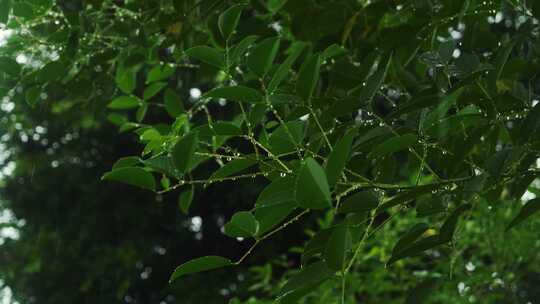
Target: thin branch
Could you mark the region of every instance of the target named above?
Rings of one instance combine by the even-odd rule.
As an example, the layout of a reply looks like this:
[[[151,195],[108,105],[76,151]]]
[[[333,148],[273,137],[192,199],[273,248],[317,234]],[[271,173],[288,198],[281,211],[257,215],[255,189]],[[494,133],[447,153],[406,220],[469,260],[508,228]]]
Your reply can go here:
[[[310,210],[306,209],[282,225],[268,233],[259,239],[258,238],[255,242],[238,261],[233,264],[238,265],[242,263],[251,253],[257,246],[259,243],[268,238],[274,234],[282,230],[291,224],[299,220],[301,217],[310,212]]]

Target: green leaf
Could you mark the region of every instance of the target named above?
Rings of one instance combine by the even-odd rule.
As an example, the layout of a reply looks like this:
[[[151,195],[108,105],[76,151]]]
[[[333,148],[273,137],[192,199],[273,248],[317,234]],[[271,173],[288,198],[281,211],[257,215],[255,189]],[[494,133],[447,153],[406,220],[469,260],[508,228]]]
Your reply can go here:
[[[242,135],[242,131],[236,124],[229,122],[215,122],[210,124],[205,124],[195,128],[198,133],[200,138],[209,138],[213,136],[223,136],[223,138],[231,136],[237,136]]]
[[[515,39],[503,47],[498,51],[495,60],[495,69],[488,72],[488,88],[493,96],[497,93],[497,82],[500,78],[510,55],[516,43]]]
[[[113,124],[117,126],[120,126],[128,122],[128,119],[123,115],[116,113],[109,113],[107,116],[107,120]]]
[[[48,82],[60,79],[60,78],[65,77],[66,69],[66,64],[63,60],[59,59],[59,60],[49,62],[40,69],[36,74],[36,80],[40,82]]]
[[[0,63],[1,69],[0,71],[5,73],[11,76],[18,76],[21,70],[21,66],[14,60],[8,57],[4,56],[0,57]]]
[[[499,178],[505,171],[508,166],[508,164],[511,159],[512,149],[508,148],[496,152],[491,155],[485,162],[485,166],[486,170],[492,177]]]
[[[230,266],[234,264],[228,259],[218,256],[205,256],[187,262],[177,267],[174,271],[169,280],[169,283],[171,283],[180,277],[189,274],[202,272],[219,268]]]
[[[409,231],[402,236],[400,238],[394,247],[392,251],[392,255],[393,255],[397,254],[410,246],[429,229],[428,225],[424,223],[419,223],[415,225],[409,230]]]
[[[343,55],[347,53],[349,51],[343,47],[337,44],[332,44],[323,51],[322,55],[322,59],[324,60]]]
[[[357,133],[356,129],[350,130],[338,141],[333,150],[328,157],[327,162],[325,167],[325,171],[328,179],[328,182],[331,187],[335,186],[335,185],[341,176],[346,164],[350,157],[351,148],[353,140]]]
[[[242,135],[242,130],[236,125],[232,123],[228,122],[216,122],[212,124],[212,130],[215,135],[222,136],[237,136]]]
[[[477,113],[479,114],[474,114],[454,115],[443,119],[436,123],[431,127],[429,129],[425,130],[424,134],[430,137],[440,139],[459,133],[468,128],[475,127],[480,127],[489,123],[489,120],[481,115],[483,114]]]
[[[433,235],[424,238],[406,247],[402,250],[392,255],[392,256],[387,263],[387,265],[390,265],[401,259],[419,254],[427,250],[438,246],[442,244],[440,240],[438,235]]]
[[[195,152],[198,146],[198,137],[196,133],[190,133],[179,140],[173,148],[172,153],[172,157],[173,163],[177,169],[181,172],[185,173],[190,170],[194,160]]]
[[[142,104],[141,100],[133,96],[120,96],[111,101],[107,106],[108,108],[113,109],[129,109],[133,108],[138,107]]]
[[[319,164],[312,158],[306,158],[304,161],[298,173],[295,193],[296,200],[301,207],[308,209],[323,209],[331,206],[331,200],[330,191],[325,172]]]
[[[302,298],[306,296],[307,294],[312,293],[317,290],[318,286],[322,284],[326,280],[321,280],[323,281],[318,281],[315,283],[304,286],[284,295],[276,300],[275,303],[284,304],[295,304],[300,303],[298,302],[302,300]]]
[[[295,180],[293,176],[287,176],[285,177],[280,177],[276,179],[261,191],[255,204],[255,208],[254,217],[258,220],[260,225],[258,235],[264,234],[288,216],[297,206],[294,197],[294,190]]]
[[[261,103],[263,100],[262,96],[259,91],[248,87],[242,86],[235,86],[229,87],[217,88],[212,90],[205,94],[205,97],[214,98],[223,98],[229,100],[240,102],[251,103]]]
[[[152,190],[152,192],[155,188],[155,180],[152,174],[144,169],[137,167],[123,167],[121,168],[112,170],[103,175],[101,179],[104,180],[117,181],[121,182],[142,188]]]
[[[443,204],[443,203],[439,197],[432,197],[432,198],[420,200],[419,201],[416,205],[416,209],[417,217],[424,217],[429,216],[435,214],[444,212],[446,209]]]
[[[522,208],[518,214],[510,223],[507,227],[506,230],[507,231],[515,226],[519,224],[540,210],[540,198],[536,198],[528,201],[527,202]]]
[[[259,229],[259,223],[251,213],[246,211],[244,211],[235,213],[231,219],[224,227],[224,233],[229,236],[234,237],[252,237],[256,235]]]
[[[265,2],[267,2],[267,6],[268,10],[275,14],[278,11],[286,4],[288,0],[269,0]]]
[[[332,277],[334,273],[323,261],[319,261],[305,267],[300,270],[301,271],[288,280],[279,293],[279,297],[282,297],[293,292],[308,286],[310,286],[326,280]]]
[[[155,96],[158,93],[165,87],[167,86],[167,83],[163,82],[156,82],[151,84],[144,90],[143,94],[143,98],[144,100],[148,100]]]
[[[0,0],[0,23],[7,24],[8,22],[9,16],[11,9],[11,0]]]
[[[174,165],[171,157],[166,155],[162,155],[155,157],[144,160],[144,165],[152,169],[153,170],[163,174],[167,174],[169,176],[177,178],[181,178],[181,173],[176,169]]]
[[[261,191],[255,204],[256,208],[277,204],[284,202],[288,202],[295,201],[294,197],[295,185],[295,180],[293,176],[284,176],[276,179],[265,188]]]
[[[307,43],[301,42],[296,42],[292,47],[292,52],[283,63],[279,66],[277,70],[274,74],[268,86],[268,92],[274,92],[290,73],[292,66],[297,59],[305,48]]]
[[[304,137],[304,122],[300,121],[292,121],[281,125],[269,136],[268,143],[271,147],[271,152],[275,154],[283,154],[291,152],[296,150],[296,147],[300,147]]]
[[[221,33],[225,39],[229,39],[229,38],[236,28],[239,22],[242,11],[245,5],[234,5],[226,10],[219,16],[218,21],[218,26]]]
[[[361,86],[362,90],[360,94],[360,104],[365,105],[369,104],[380,89],[385,79],[390,65],[392,61],[392,56],[391,55],[386,58],[382,59],[379,63],[379,68],[374,74],[370,76],[365,85],[366,86]]]
[[[176,118],[184,112],[184,108],[181,100],[179,96],[172,89],[168,88],[165,90],[164,97],[164,102],[165,108],[167,112],[172,118]]]
[[[311,97],[319,79],[320,66],[321,62],[321,58],[319,54],[314,54],[307,59],[302,65],[299,72],[296,88],[297,93],[302,99],[306,101],[310,101]]]
[[[162,136],[159,132],[159,131],[153,128],[148,128],[139,136],[139,140],[142,142],[148,142],[153,140],[157,140],[162,138]]]
[[[229,63],[233,63],[239,61],[243,56],[246,51],[258,38],[259,37],[255,35],[251,35],[242,39],[237,45],[232,48],[231,49],[229,59]]]
[[[522,144],[526,143],[530,140],[533,135],[537,133],[540,126],[540,103],[537,104],[529,110],[527,116],[522,121],[519,134],[520,143]]]
[[[249,158],[243,159],[236,159],[229,162],[225,165],[219,169],[214,172],[209,179],[210,180],[220,179],[226,177],[230,176],[246,169],[256,164],[257,160]]]
[[[367,158],[373,158],[386,156],[411,147],[418,142],[418,137],[414,134],[404,134],[406,135],[395,136],[381,143],[374,147],[372,151],[368,154]]]
[[[338,225],[332,229],[332,232],[329,238],[324,252],[324,256],[326,263],[328,267],[334,270],[343,270],[345,265],[346,259],[346,255],[351,245],[351,236],[348,227],[345,225]]]
[[[456,47],[456,41],[455,41],[451,39],[449,41],[443,42],[439,45],[439,47],[437,51],[438,54],[440,59],[445,63],[449,61],[452,57],[454,51]]]
[[[181,212],[187,215],[189,213],[189,209],[191,205],[193,198],[194,191],[193,188],[189,188],[181,193],[178,198],[178,205]]]
[[[162,177],[160,181],[160,183],[163,189],[169,189],[170,187],[170,180],[166,175],[162,175]]]
[[[301,258],[301,264],[304,265],[308,262],[315,256],[322,255],[327,245],[328,240],[332,232],[332,228],[329,228],[318,231],[316,235],[309,240],[304,247]]]
[[[139,122],[139,123],[143,121],[146,115],[148,109],[148,105],[146,102],[142,102],[139,108],[137,109],[136,114],[136,121]]]
[[[254,72],[258,77],[264,77],[270,69],[279,49],[280,43],[279,37],[273,37],[265,39],[261,42],[251,51],[249,56],[247,60],[247,64],[250,70]]]
[[[188,56],[194,58],[210,65],[214,66],[218,68],[224,68],[224,56],[223,52],[213,48],[206,46],[197,46],[184,51]]]
[[[12,10],[13,15],[21,18],[28,19],[32,19],[37,16],[36,15],[36,10],[34,10],[33,6],[26,2],[19,1],[13,3],[12,6],[13,12]]]
[[[348,197],[342,202],[340,204],[338,210],[339,213],[359,213],[376,209],[379,203],[379,199],[377,195],[369,190],[365,191],[361,191],[354,194]]]
[[[449,95],[445,97],[441,103],[432,111],[427,115],[422,124],[422,129],[427,130],[428,129],[445,117],[448,111],[457,101],[461,95],[465,88],[459,88]]]
[[[259,223],[259,228],[257,236],[261,236],[283,221],[293,211],[297,208],[296,202],[292,200],[284,200],[284,201],[273,203],[275,204],[266,204],[256,208],[254,212],[254,216]]]
[[[452,239],[454,232],[456,228],[459,217],[462,213],[471,208],[471,204],[462,204],[455,209],[452,213],[445,221],[442,226],[440,230],[439,236],[439,240],[443,243],[450,242]]]
[[[438,100],[438,96],[433,94],[434,95],[421,96],[412,100],[412,101],[404,103],[399,105],[395,110],[385,117],[387,119],[391,119],[400,117],[402,115],[417,111],[426,108],[435,104]]]
[[[176,68],[171,64],[162,64],[154,66],[149,72],[148,71],[146,82],[148,84],[157,81],[163,80],[169,78],[176,70]]]
[[[32,87],[26,90],[25,97],[26,102],[32,107],[34,107],[37,103],[39,100],[40,95],[42,91],[41,90],[39,87],[35,86]]]
[[[123,157],[117,160],[113,166],[112,169],[113,170],[125,167],[132,167],[136,165],[141,163],[141,159],[137,156],[130,156],[126,157]]]
[[[383,205],[379,207],[379,211],[383,211],[394,206],[404,203],[430,193],[435,190],[439,188],[439,184],[433,183],[435,184],[431,184],[418,186],[406,191],[404,191],[384,201]]]
[[[135,88],[136,84],[136,76],[137,72],[135,68],[125,68],[121,66],[120,65],[117,69],[115,79],[116,83],[122,92],[126,94],[131,94]]]
[[[472,73],[476,71],[480,65],[480,59],[477,55],[464,53],[456,60],[456,67],[461,71],[466,74],[468,74]]]

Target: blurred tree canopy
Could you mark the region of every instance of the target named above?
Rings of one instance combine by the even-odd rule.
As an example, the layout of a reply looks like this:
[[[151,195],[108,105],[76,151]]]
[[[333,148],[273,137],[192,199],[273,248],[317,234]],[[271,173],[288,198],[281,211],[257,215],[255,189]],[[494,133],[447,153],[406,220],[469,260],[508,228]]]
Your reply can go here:
[[[540,67],[540,2],[520,0],[477,1],[425,0],[270,0],[266,1],[190,0],[0,0],[0,166],[0,289],[20,303],[540,303],[537,287],[540,278],[539,199],[540,110],[537,72]]]

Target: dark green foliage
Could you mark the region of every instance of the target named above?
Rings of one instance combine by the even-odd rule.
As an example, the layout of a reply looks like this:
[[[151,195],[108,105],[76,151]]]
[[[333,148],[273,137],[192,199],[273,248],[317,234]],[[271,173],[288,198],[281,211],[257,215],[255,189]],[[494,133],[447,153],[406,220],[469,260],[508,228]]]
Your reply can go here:
[[[515,276],[532,274],[522,270],[533,266],[536,258],[513,252],[523,264],[515,265],[493,243],[507,222],[507,235],[526,232],[536,220],[540,147],[540,100],[537,71],[540,66],[539,5],[534,1],[396,1],[316,0],[228,1],[71,1],[54,4],[50,1],[0,1],[0,22],[16,32],[0,49],[0,92],[5,98],[2,108],[16,107],[16,113],[2,120],[15,154],[40,123],[40,113],[61,117],[67,131],[118,129],[118,138],[130,138],[139,143],[139,148],[119,152],[111,169],[103,170],[103,181],[111,185],[127,184],[147,190],[159,198],[174,196],[173,209],[192,217],[199,198],[220,187],[221,194],[203,204],[218,207],[234,188],[242,197],[216,214],[201,214],[200,221],[212,221],[217,228],[200,236],[200,244],[224,257],[208,256],[181,263],[171,277],[171,290],[204,276],[189,275],[230,266],[256,265],[252,290],[254,304],[278,299],[281,303],[428,302],[448,302],[455,298],[428,294],[419,290],[447,285],[432,280],[453,271],[456,260],[475,260],[498,273],[516,271]],[[477,289],[495,294],[485,302],[532,302],[527,288],[510,282]],[[50,155],[24,153],[15,160],[17,170],[6,184],[12,190],[19,176],[32,175],[33,165],[48,162]],[[219,253],[216,234],[247,243],[234,245],[242,254]],[[290,237],[283,247],[268,251],[265,244],[278,235]],[[371,286],[363,273],[373,273],[373,278],[401,284]],[[474,240],[481,230],[490,235],[488,239]],[[234,284],[222,298],[230,299]],[[16,194],[7,195],[16,207]],[[519,283],[526,279],[507,277]],[[92,288],[82,283],[79,289]]]

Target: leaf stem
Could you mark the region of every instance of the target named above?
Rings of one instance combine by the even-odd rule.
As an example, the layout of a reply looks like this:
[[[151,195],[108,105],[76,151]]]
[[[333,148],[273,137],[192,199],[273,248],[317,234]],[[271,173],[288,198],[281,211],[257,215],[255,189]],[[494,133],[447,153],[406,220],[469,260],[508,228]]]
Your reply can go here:
[[[333,148],[323,128],[318,119],[316,114],[311,106],[309,108],[311,115],[321,132],[330,151],[333,151]]]

